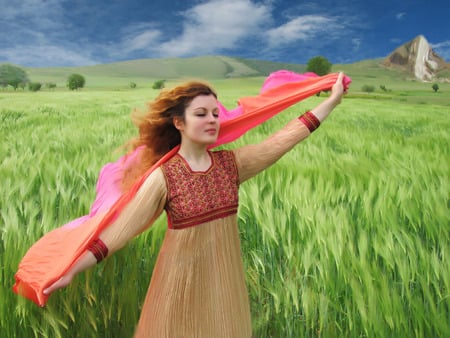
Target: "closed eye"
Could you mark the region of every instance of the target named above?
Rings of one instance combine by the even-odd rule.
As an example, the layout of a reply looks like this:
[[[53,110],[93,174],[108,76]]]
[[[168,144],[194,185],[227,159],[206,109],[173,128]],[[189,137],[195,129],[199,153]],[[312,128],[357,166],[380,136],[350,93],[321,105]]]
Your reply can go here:
[[[204,117],[208,115],[208,112],[204,109],[200,109],[195,112],[195,116],[202,117]],[[219,111],[218,109],[214,109],[212,112],[212,114],[214,118],[218,118],[219,116]]]

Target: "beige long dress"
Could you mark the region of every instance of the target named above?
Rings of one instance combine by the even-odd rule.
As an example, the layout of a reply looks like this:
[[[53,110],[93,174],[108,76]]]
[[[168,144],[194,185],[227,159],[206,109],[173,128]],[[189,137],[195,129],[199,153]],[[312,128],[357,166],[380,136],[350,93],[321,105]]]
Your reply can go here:
[[[134,337],[181,338],[251,338],[251,318],[237,225],[238,192],[239,184],[269,166],[301,140],[309,135],[308,129],[298,121],[294,120],[279,132],[260,144],[247,146],[234,151],[224,151],[210,152],[212,166],[206,172],[193,172],[187,162],[178,154],[152,173],[116,222],[116,226],[109,228],[100,236],[112,252],[123,246],[126,241],[146,228],[165,209],[168,215],[169,227],[160,250]]]

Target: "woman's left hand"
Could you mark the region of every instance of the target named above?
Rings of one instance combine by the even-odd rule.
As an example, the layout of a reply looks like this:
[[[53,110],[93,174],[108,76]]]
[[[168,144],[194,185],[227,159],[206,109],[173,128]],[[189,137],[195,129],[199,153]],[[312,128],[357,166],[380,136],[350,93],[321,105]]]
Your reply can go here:
[[[346,89],[344,85],[344,74],[343,72],[339,72],[338,77],[335,83],[332,87],[331,89],[331,93],[330,97],[334,99],[337,105],[341,102],[341,101]]]

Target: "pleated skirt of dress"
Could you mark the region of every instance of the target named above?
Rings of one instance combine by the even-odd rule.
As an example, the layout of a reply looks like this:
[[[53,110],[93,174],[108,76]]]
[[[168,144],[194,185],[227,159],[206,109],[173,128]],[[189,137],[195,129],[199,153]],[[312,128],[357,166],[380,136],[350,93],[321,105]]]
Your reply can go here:
[[[240,241],[237,227],[236,214],[193,227],[179,230],[168,229],[165,236],[153,273],[149,289],[144,302],[140,318],[135,334],[135,338],[222,338],[251,338],[251,323],[249,303],[241,254]]]

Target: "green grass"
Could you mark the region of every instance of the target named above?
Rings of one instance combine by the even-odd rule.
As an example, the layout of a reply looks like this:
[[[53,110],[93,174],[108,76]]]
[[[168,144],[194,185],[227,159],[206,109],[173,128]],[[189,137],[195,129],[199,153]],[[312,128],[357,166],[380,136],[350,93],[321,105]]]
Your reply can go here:
[[[239,221],[255,337],[444,337],[450,335],[450,274],[449,153],[450,107],[442,98],[449,89],[443,84],[441,93],[429,93],[427,86],[416,83],[385,82],[388,88],[398,88],[387,94],[375,93],[368,95],[353,87],[348,96],[318,131],[273,166],[241,187]],[[120,156],[114,151],[135,133],[128,116],[133,107],[140,107],[158,93],[148,87],[129,89],[114,81],[109,81],[110,89],[87,88],[77,92],[62,90],[36,92],[0,91],[0,145],[2,189],[0,196],[0,264],[1,268],[0,307],[1,337],[131,337],[165,229],[165,217],[122,250],[95,268],[78,276],[66,290],[57,292],[43,309],[13,294],[11,288],[18,263],[30,245],[48,231],[86,213],[94,197],[94,187],[101,165]],[[249,133],[228,148],[259,141],[324,98],[312,97]],[[238,97],[258,93],[262,78],[211,80],[224,104],[233,108]],[[356,71],[353,84],[366,80]]]

